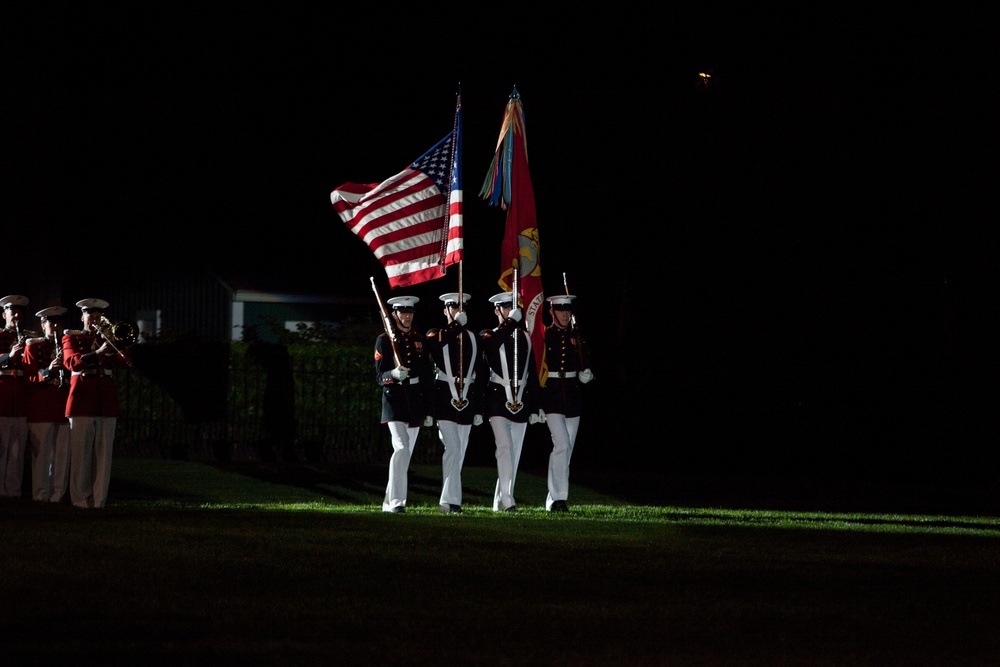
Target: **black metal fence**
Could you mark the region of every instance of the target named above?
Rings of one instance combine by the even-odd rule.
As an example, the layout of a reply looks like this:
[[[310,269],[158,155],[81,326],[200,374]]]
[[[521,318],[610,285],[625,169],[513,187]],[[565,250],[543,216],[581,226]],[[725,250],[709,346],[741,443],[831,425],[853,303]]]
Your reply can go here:
[[[179,355],[137,355],[135,367],[115,372],[121,410],[115,442],[115,456],[204,460],[266,460],[308,462],[385,462],[391,453],[387,429],[380,422],[380,390],[374,383],[370,350],[328,349],[313,345],[295,346],[233,343],[224,345],[219,363],[205,363],[205,351],[194,352],[189,348]],[[431,429],[423,429],[413,459],[422,462],[440,460],[441,448]]]

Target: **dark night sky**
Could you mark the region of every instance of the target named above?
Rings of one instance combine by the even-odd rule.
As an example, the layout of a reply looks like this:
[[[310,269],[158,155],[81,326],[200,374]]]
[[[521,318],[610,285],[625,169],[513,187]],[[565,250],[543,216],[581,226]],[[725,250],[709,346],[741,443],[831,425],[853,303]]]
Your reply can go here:
[[[329,203],[329,190],[346,181],[380,181],[402,168],[449,132],[460,83],[465,116],[466,288],[482,303],[496,288],[503,215],[475,197],[491,159],[507,97],[516,84],[524,103],[547,293],[561,290],[562,271],[581,298],[579,316],[602,362],[607,412],[622,415],[629,438],[675,438],[678,451],[703,452],[719,446],[747,461],[775,446],[804,465],[850,466],[858,453],[882,467],[918,443],[937,452],[961,449],[971,463],[996,448],[997,355],[997,162],[997,24],[987,12],[943,3],[919,3],[905,12],[851,4],[787,11],[698,7],[612,15],[583,11],[557,17],[552,9],[492,18],[439,11],[434,20],[361,11],[249,9],[237,4],[139,14],[73,7],[53,16],[9,14],[0,27],[0,204],[8,241],[21,228],[22,252],[5,254],[5,293],[34,290],[39,256],[56,258],[73,272],[102,258],[113,261],[115,246],[131,247],[145,269],[193,258],[210,258],[224,270],[295,278],[311,288],[370,295],[369,275],[385,278],[367,247],[340,224]],[[428,301],[457,287],[452,275],[413,290]],[[702,69],[715,74],[708,91],[695,83]],[[492,314],[485,305],[473,315],[486,327]]]

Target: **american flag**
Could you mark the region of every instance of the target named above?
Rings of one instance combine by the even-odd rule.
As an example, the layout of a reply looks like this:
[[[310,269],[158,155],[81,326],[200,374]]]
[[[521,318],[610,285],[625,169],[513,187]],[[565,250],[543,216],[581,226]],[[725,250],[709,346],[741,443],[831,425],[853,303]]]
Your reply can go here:
[[[459,100],[453,130],[407,168],[383,182],[367,184],[345,183],[332,191],[331,200],[336,212],[351,231],[366,243],[386,270],[390,288],[412,285],[445,276],[446,268],[463,260],[463,197],[461,173],[461,105]]]

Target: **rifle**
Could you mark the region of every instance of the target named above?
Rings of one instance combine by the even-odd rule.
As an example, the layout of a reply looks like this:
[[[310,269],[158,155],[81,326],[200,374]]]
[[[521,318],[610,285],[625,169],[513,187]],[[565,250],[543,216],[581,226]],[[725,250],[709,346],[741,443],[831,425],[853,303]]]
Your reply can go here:
[[[397,340],[395,331],[395,327],[382,300],[375,284],[374,277],[370,277],[371,285],[381,312],[382,319],[385,332],[390,341],[393,353],[395,363],[397,367],[402,365],[400,359],[397,347]]]
[[[584,359],[581,340],[581,334],[577,325],[575,313],[575,310],[571,311],[570,324],[572,329],[576,331],[575,341],[577,341],[575,345],[579,362],[579,370],[584,370]],[[570,293],[565,271],[562,273],[565,293],[568,297]]]

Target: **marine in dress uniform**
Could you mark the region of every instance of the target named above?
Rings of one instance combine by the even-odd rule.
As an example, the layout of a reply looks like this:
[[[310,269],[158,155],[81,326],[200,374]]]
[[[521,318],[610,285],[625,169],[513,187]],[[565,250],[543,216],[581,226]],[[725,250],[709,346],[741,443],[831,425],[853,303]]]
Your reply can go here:
[[[395,355],[392,340],[387,333],[379,334],[375,344],[375,381],[382,389],[382,404],[381,423],[386,424],[390,432],[393,451],[389,464],[388,482],[382,508],[384,512],[405,513],[407,494],[407,478],[409,464],[421,425],[431,426],[433,421],[424,404],[423,390],[430,382],[429,366],[424,347],[424,336],[413,328],[415,306],[419,299],[410,295],[389,298],[386,303],[392,307],[393,331],[395,338]]]
[[[68,487],[69,471],[69,423],[66,412],[70,381],[68,372],[63,365],[61,328],[67,308],[60,306],[53,306],[36,312],[43,329],[41,337],[27,339],[23,356],[23,364],[29,387],[27,415],[28,436],[31,459],[32,499],[43,502],[60,502],[65,496]]]
[[[113,370],[130,365],[131,360],[127,351],[112,345],[100,331],[102,318],[109,304],[103,299],[90,298],[77,301],[76,306],[81,308],[82,330],[66,330],[62,338],[64,365],[70,372],[70,386],[65,413],[70,423],[70,498],[73,505],[82,508],[103,508],[106,504],[110,480],[113,448],[119,408]]]
[[[21,498],[25,467],[25,454],[27,446],[27,408],[28,388],[23,369],[24,342],[30,336],[22,329],[21,320],[29,300],[24,295],[9,295],[0,300],[6,326],[0,333],[0,387],[0,496]]]
[[[547,297],[553,324],[545,329],[546,361],[548,369],[547,379],[541,391],[541,403],[553,445],[548,464],[546,510],[561,512],[568,511],[569,480],[570,462],[579,428],[582,409],[582,385],[590,382],[594,378],[590,366],[590,351],[572,317],[572,305],[575,295]]]
[[[484,391],[484,410],[494,434],[498,475],[493,504],[493,511],[517,511],[514,494],[516,475],[527,425],[545,421],[538,402],[539,383],[530,338],[520,323],[523,316],[521,309],[514,307],[513,293],[505,292],[489,297],[499,321],[498,327],[480,332],[488,379]]]
[[[467,317],[463,307],[471,298],[468,293],[463,293],[460,300],[457,291],[439,296],[444,305],[444,313],[447,323],[444,327],[428,329],[426,336],[425,346],[432,361],[435,375],[428,396],[429,413],[437,422],[439,437],[444,448],[442,459],[442,488],[438,509],[443,513],[460,513],[462,509],[462,471],[472,426],[483,424],[482,405],[482,365],[479,338],[475,333],[466,329]]]

